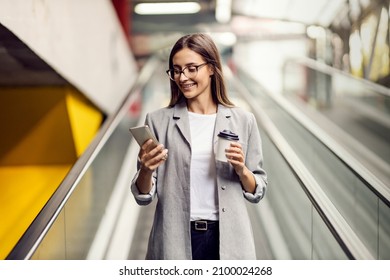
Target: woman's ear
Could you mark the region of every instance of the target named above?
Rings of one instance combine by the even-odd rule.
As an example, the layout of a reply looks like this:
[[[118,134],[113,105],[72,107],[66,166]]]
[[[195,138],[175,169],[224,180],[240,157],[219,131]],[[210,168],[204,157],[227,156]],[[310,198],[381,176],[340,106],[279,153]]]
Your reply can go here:
[[[208,68],[209,76],[213,76],[214,74],[214,67],[210,66],[208,66]]]

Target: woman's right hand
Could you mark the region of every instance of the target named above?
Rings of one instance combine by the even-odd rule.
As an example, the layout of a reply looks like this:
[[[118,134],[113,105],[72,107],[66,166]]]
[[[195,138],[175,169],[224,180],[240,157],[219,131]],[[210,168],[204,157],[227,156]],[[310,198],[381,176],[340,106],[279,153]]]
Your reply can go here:
[[[142,145],[138,156],[139,156],[142,171],[146,171],[148,173],[153,173],[154,170],[167,160],[168,154],[168,149],[165,149],[163,145],[161,144],[156,145],[151,139],[149,139]]]
[[[139,156],[141,166],[140,169],[136,184],[140,192],[145,194],[149,193],[152,187],[152,177],[153,171],[157,169],[157,167],[161,165],[167,159],[168,155],[168,150],[163,148],[165,147],[161,144],[157,145],[150,139],[142,145],[138,156]]]

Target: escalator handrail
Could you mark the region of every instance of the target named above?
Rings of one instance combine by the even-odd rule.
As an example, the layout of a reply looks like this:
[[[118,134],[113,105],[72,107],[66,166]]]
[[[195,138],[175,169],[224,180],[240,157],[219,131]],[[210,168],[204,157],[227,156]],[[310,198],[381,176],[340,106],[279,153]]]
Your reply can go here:
[[[386,87],[373,82],[369,80],[354,76],[346,72],[328,65],[324,63],[305,57],[300,58],[292,58],[288,59],[284,62],[283,69],[290,63],[300,64],[310,68],[317,71],[327,74],[331,76],[335,74],[341,75],[349,79],[357,81],[363,84],[367,87],[371,89],[376,93],[380,94],[387,97],[390,97],[390,89]]]
[[[159,60],[155,57],[151,57],[142,68],[128,94],[115,113],[109,116],[102,125],[95,137],[84,152],[75,163],[62,182],[31,224],[15,246],[5,259],[13,260],[30,259],[64,207],[69,198],[72,194],[85,173],[100,152],[123,118],[127,114],[130,104],[132,104],[137,95],[146,84],[153,72]]]

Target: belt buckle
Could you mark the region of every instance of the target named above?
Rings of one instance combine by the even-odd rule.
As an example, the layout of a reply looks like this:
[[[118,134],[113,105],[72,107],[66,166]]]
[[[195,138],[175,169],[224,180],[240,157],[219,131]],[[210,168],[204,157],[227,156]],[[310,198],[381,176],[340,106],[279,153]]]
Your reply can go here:
[[[207,231],[207,221],[195,221],[195,230],[203,231]]]

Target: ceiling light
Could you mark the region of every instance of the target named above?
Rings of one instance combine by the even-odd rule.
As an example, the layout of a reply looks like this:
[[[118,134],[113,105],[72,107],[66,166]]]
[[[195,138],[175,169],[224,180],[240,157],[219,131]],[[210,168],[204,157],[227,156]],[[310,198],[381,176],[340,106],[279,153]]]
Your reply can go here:
[[[198,2],[160,2],[158,3],[140,3],[135,6],[134,10],[136,14],[143,15],[152,15],[173,14],[194,14],[199,12],[201,8]]]
[[[232,0],[217,0],[216,5],[216,18],[218,22],[225,23],[229,22],[231,18]]]

